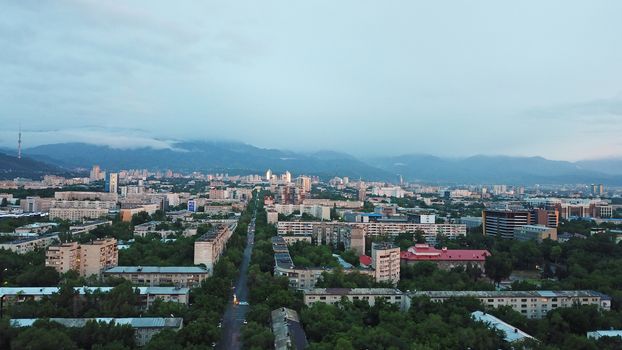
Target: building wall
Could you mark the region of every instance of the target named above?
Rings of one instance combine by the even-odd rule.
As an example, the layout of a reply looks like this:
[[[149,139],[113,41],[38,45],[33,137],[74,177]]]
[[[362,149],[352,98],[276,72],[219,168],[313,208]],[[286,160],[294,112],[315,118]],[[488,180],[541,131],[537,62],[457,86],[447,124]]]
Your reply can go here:
[[[374,275],[376,282],[392,282],[394,285],[398,283],[400,279],[400,251],[399,247],[389,244],[379,243],[372,243],[372,267],[374,270]]]
[[[49,247],[46,253],[46,266],[53,267],[60,273],[65,273],[71,270],[75,270],[82,276],[100,275],[105,269],[118,265],[118,258],[117,241],[113,238],[95,241],[90,244],[79,244],[76,242],[64,243],[60,245]]]

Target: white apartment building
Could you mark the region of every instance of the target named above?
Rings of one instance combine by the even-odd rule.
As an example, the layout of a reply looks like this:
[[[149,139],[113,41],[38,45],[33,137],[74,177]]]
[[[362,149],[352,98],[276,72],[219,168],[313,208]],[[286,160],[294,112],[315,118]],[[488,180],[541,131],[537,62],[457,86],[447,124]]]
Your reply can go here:
[[[334,304],[340,301],[344,298],[352,302],[359,300],[368,302],[370,306],[374,306],[378,300],[382,300],[388,303],[399,305],[402,310],[406,304],[405,301],[406,297],[399,289],[385,288],[315,288],[315,289],[304,290],[304,301],[305,305],[310,306],[311,304],[319,302],[329,304]]]
[[[545,317],[548,312],[554,309],[562,307],[570,307],[577,304],[584,305],[596,305],[603,310],[610,310],[611,306],[611,298],[604,294],[595,291],[585,290],[555,291],[546,291],[541,291],[420,291],[405,293],[408,295],[406,308],[410,308],[410,299],[418,297],[426,297],[435,302],[442,302],[450,298],[457,297],[470,297],[478,299],[485,305],[492,307],[509,306],[516,311],[531,319],[537,319]]]

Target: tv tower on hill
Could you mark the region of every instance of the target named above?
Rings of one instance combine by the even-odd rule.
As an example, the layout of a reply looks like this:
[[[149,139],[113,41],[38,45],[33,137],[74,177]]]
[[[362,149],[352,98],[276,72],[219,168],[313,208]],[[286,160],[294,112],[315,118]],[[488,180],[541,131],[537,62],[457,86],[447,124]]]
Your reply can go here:
[[[22,135],[21,130],[21,123],[19,127],[18,140],[18,156],[17,154],[18,159],[21,159],[21,148],[22,144],[21,135]]]

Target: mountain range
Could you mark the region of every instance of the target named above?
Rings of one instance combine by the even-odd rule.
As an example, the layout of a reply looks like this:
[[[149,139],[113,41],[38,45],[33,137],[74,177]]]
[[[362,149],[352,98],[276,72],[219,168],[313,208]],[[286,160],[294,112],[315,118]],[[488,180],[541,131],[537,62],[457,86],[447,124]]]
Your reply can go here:
[[[360,159],[346,153],[327,151],[304,153],[260,148],[246,144],[234,142],[201,141],[197,142],[179,142],[166,149],[143,148],[125,149],[82,143],[67,143],[43,145],[27,149],[23,152],[31,159],[21,159],[22,163],[29,162],[27,168],[39,174],[49,170],[62,171],[68,169],[88,169],[95,163],[108,170],[131,169],[172,169],[180,171],[226,172],[230,174],[262,173],[269,168],[278,173],[288,170],[294,174],[312,174],[327,178],[335,176],[346,176],[371,180],[396,181],[400,175],[407,181],[418,181],[432,183],[497,183],[520,184],[599,183],[610,185],[622,185],[622,158],[573,162],[549,160],[541,157],[477,156],[462,158],[447,158],[418,154]],[[0,164],[0,173],[7,173],[7,169],[19,170],[14,161],[9,161],[10,156],[5,156]]]

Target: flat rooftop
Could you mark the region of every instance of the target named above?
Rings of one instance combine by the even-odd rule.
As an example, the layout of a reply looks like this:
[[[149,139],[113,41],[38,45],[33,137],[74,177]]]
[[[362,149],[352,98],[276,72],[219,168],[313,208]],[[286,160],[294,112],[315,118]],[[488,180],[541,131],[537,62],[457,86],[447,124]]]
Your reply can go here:
[[[0,297],[7,296],[23,295],[26,296],[49,296],[58,293],[60,289],[59,287],[2,287],[0,290]],[[134,291],[139,291],[140,295],[183,295],[189,293],[189,288],[165,287],[133,287]],[[83,295],[87,293],[96,293],[94,292],[109,293],[114,287],[86,287],[74,287],[74,289],[78,294]]]
[[[209,272],[207,270],[197,266],[171,266],[167,267],[159,266],[116,266],[105,271],[104,273],[118,273],[116,274],[125,273],[137,273],[168,274],[206,274]]]
[[[471,314],[471,316],[474,320],[482,322],[488,325],[488,327],[497,329],[502,332],[504,336],[504,340],[511,343],[514,342],[522,341],[526,339],[535,339],[535,338],[521,330],[509,324],[494,316],[481,311],[476,311]]]
[[[539,290],[535,291],[416,291],[407,293],[412,297],[423,296],[434,298],[467,297],[485,298],[504,297],[522,297],[527,298],[550,297],[599,297],[605,300],[611,300],[608,295],[596,291],[588,290],[576,290],[556,291]]]
[[[66,327],[84,327],[88,321],[92,321],[108,323],[114,323],[118,325],[129,325],[133,328],[180,328],[183,323],[183,318],[143,317],[145,318],[50,318],[49,320],[60,324]],[[11,319],[10,322],[11,326],[16,327],[30,327],[39,319],[33,318],[30,319]]]
[[[339,295],[343,296],[352,295],[400,295],[404,294],[399,290],[394,288],[315,288],[304,291],[305,296],[308,295]]]

